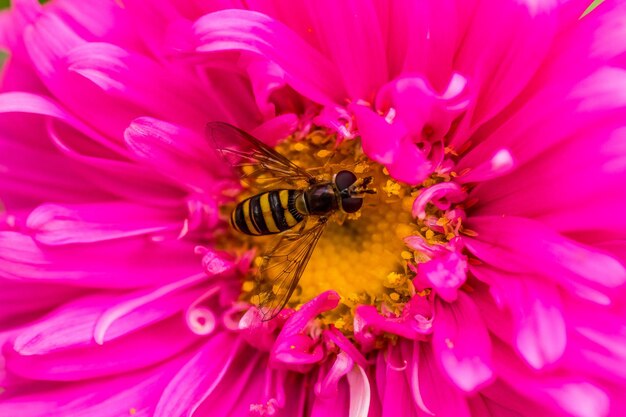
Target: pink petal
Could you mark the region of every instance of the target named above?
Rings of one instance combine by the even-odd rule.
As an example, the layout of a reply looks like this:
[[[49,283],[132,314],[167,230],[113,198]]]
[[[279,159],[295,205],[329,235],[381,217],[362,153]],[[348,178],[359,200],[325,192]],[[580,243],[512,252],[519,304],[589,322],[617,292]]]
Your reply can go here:
[[[314,389],[316,394],[320,397],[329,397],[338,394],[338,385],[342,378],[348,374],[354,368],[354,361],[344,352],[339,352],[334,361],[321,381],[318,381],[315,385]]]
[[[505,271],[537,274],[558,283],[584,297],[599,303],[608,304],[614,290],[622,287],[626,282],[626,268],[619,262],[607,254],[561,236],[537,222],[515,217],[485,216],[468,219],[467,226],[479,234],[476,239],[464,239],[468,249],[480,259]]]
[[[283,70],[286,82],[303,95],[322,104],[329,104],[334,101],[339,103],[344,96],[339,75],[331,62],[308,45],[288,28],[278,21],[257,12],[237,10],[225,10],[206,15],[195,22],[194,29],[198,44],[197,52],[213,52],[229,50],[247,51],[265,57],[276,64]]]
[[[50,90],[55,97],[74,114],[84,120],[89,120],[90,124],[111,138],[120,138],[124,128],[136,116],[137,109],[122,103],[118,100],[107,96],[92,83],[80,75],[68,70],[65,58],[71,50],[87,43],[75,31],[70,22],[55,14],[49,13],[41,16],[35,24],[26,28],[24,35],[26,47],[33,63],[46,87]],[[99,103],[97,112],[92,105],[93,101]]]
[[[205,193],[212,191],[218,184],[215,178],[229,172],[229,167],[225,165],[215,152],[210,149],[207,141],[196,133],[190,130],[178,125],[147,117],[135,119],[126,130],[124,136],[126,143],[138,158],[164,173],[173,180],[183,184],[194,192]]]
[[[302,306],[298,311],[291,315],[280,332],[272,349],[271,356],[272,363],[279,366],[284,366],[297,369],[307,369],[313,364],[322,360],[324,356],[322,348],[315,339],[306,334],[306,330],[309,322],[322,312],[330,310],[336,307],[339,301],[339,297],[337,293],[333,291],[328,291],[319,295]]]
[[[329,398],[315,396],[311,412],[311,417],[340,417],[349,415],[350,409],[350,392],[348,384],[346,381],[342,380],[335,395]]]
[[[576,417],[605,417],[609,415],[610,399],[607,392],[583,375],[576,375],[550,374],[537,378],[535,372],[520,362],[513,353],[500,343],[495,343],[494,348],[494,364],[500,378],[525,396],[541,403],[559,413],[565,412]]]
[[[134,292],[111,302],[99,315],[93,326],[93,337],[95,342],[101,345],[107,341],[118,337],[134,330],[138,327],[143,327],[180,312],[183,306],[188,305],[198,299],[199,294],[203,295],[207,292],[215,292],[219,289],[215,287],[205,290],[204,288],[187,290],[207,278],[204,274],[197,274],[176,282],[143,291]],[[187,317],[187,326],[197,334],[201,334],[193,326],[193,322]],[[195,304],[191,304],[187,311],[191,308]],[[211,332],[205,332],[201,335],[209,334]]]
[[[459,292],[457,301],[451,304],[440,302],[436,303],[435,319],[432,343],[439,365],[457,387],[466,392],[475,392],[492,381],[494,374],[491,362],[491,343],[487,330],[473,301],[464,292]]]
[[[64,122],[104,146],[122,155],[129,154],[123,147],[118,144],[113,143],[87,126],[54,101],[46,97],[34,94],[18,92],[0,93],[0,113],[20,112],[52,117]]]
[[[500,149],[490,159],[471,170],[468,174],[461,176],[456,180],[463,184],[467,183],[487,181],[504,175],[512,171],[515,167],[515,161],[510,151],[506,149]]]
[[[53,414],[59,416],[114,417],[129,415],[141,417],[150,417],[165,385],[186,359],[184,356],[167,362],[163,365],[134,373],[125,374],[112,378],[61,384],[39,384],[36,393],[25,392],[21,395],[3,399],[0,403],[0,415],[7,416],[34,417],[47,417]]]
[[[467,196],[466,194],[456,182],[443,182],[429,187],[421,189],[413,204],[412,211],[412,216],[422,220],[426,217],[426,210],[427,204],[431,203],[441,210],[449,210],[451,203],[457,203],[465,200]]]
[[[605,125],[610,112],[623,109],[624,99],[623,88],[625,77],[620,64],[611,62],[625,53],[626,45],[616,40],[624,38],[620,17],[624,11],[624,5],[620,2],[610,2],[597,9],[587,17],[567,27],[565,33],[555,39],[551,52],[544,61],[536,80],[517,100],[518,105],[506,111],[502,118],[505,122],[500,124],[496,130],[487,136],[487,140],[469,152],[461,163],[461,168],[476,166],[498,149],[504,147],[508,148],[518,162],[523,163],[539,153],[581,131]],[[623,120],[623,116],[615,115],[618,120]],[[567,7],[575,2],[568,2]]]
[[[0,279],[0,327],[13,327],[22,320],[24,315],[29,318],[46,312],[55,307],[62,304],[71,299],[78,297],[82,293],[80,289],[70,287],[62,285],[33,283],[29,282],[18,282],[10,280]],[[33,294],[45,294],[45,296],[34,297]]]
[[[99,198],[103,199],[107,197],[105,193],[94,190],[92,185],[81,176],[81,171],[77,164],[60,155],[54,150],[46,148],[44,144],[47,138],[44,133],[28,130],[24,127],[23,136],[9,137],[5,136],[0,138],[0,164],[3,173],[0,177],[0,197],[7,210],[11,211],[22,208],[30,208],[46,201],[69,202],[80,202]],[[42,138],[41,143],[33,144],[24,143],[24,136]],[[50,168],[46,173],[34,168],[44,166]]]
[[[312,21],[312,30],[319,41],[321,48],[338,67],[343,83],[336,85],[338,89],[343,84],[349,99],[359,99],[372,100],[379,87],[387,80],[386,61],[386,51],[374,2],[370,0],[361,1],[353,0],[338,2],[328,0],[306,2]]]
[[[582,310],[578,300],[566,300],[570,301],[565,305],[565,312],[570,330],[568,342],[569,349],[565,352],[563,360],[569,368],[581,373],[592,373],[603,379],[614,381],[621,386],[626,380],[626,369],[622,365],[626,359],[626,324],[623,317],[623,313],[618,311],[608,311],[600,306],[586,304]]]
[[[69,205],[44,204],[35,209],[28,218],[27,225],[37,242],[48,245],[64,245],[74,243],[84,243],[161,233],[182,227],[178,221],[166,211],[120,202],[106,202],[94,204]]]
[[[350,109],[355,115],[362,142],[363,149],[367,156],[385,166],[393,177],[400,181],[410,184],[417,184],[424,180],[431,172],[431,166],[425,156],[407,135],[407,129],[400,123],[389,123],[381,116],[364,106],[351,104]]]
[[[250,416],[257,405],[266,406],[263,401],[268,388],[266,385],[268,380],[266,371],[267,365],[266,357],[264,357],[251,347],[244,345],[234,359],[223,376],[218,375],[216,380],[213,372],[208,376],[213,378],[214,384],[209,386],[210,380],[203,381],[204,386],[209,388],[208,393],[201,402],[188,404],[187,414],[182,416],[213,416],[217,417]],[[183,379],[181,374],[179,391],[188,389],[189,379]],[[294,384],[296,390],[299,386],[293,379],[287,384]],[[269,407],[273,407],[273,399],[267,399],[272,402]],[[172,414],[163,414],[168,416]]]
[[[505,3],[489,4],[475,1],[476,6],[470,15],[472,19],[465,33],[461,32],[462,45],[455,56],[455,67],[475,84],[478,95],[468,115],[476,125],[492,117],[509,104],[529,82],[542,63],[548,53],[555,31],[557,12],[557,2],[520,1],[513,3]]]
[[[40,246],[29,236],[13,232],[0,232],[0,277],[8,279],[35,282],[55,282],[87,287],[114,288],[136,288],[144,286],[162,284],[193,275],[198,272],[199,261],[193,253],[193,247],[179,241],[154,243],[144,239],[132,239],[85,245],[50,248]]]
[[[626,131],[620,119],[609,122],[603,122],[601,127],[596,126],[576,132],[565,142],[556,147],[545,152],[520,168],[512,175],[500,178],[476,188],[473,197],[479,200],[475,208],[478,213],[498,215],[504,213],[521,217],[531,217],[562,233],[591,233],[616,238],[624,235],[626,228],[626,219],[619,215],[607,223],[604,216],[598,214],[610,207],[616,212],[626,210],[626,201],[621,193],[613,192],[621,187],[626,179],[625,147]]]
[[[194,415],[200,404],[213,394],[217,387],[221,383],[227,372],[233,364],[234,358],[239,354],[241,342],[231,333],[224,332],[215,336],[203,345],[190,360],[186,363],[168,384],[161,396],[155,411],[154,417],[188,416]]]
[[[416,342],[403,345],[403,356],[408,361],[407,376],[411,385],[414,398],[422,411],[427,415],[438,416],[449,416],[470,417],[467,401],[463,394],[450,384],[445,376],[436,365],[436,357],[431,346],[425,343]]]
[[[389,333],[401,336],[405,338],[414,340],[419,338],[432,332],[432,309],[431,302],[421,297],[415,296],[405,306],[399,317],[394,316],[388,317],[379,314],[375,306],[367,305],[361,305],[357,307],[354,320],[355,334],[355,338],[365,350],[371,349],[375,340],[375,336],[385,333]]]
[[[174,123],[190,126],[199,130],[207,120],[224,118],[230,111],[222,111],[219,99],[209,92],[209,98],[204,93],[202,86],[188,74],[171,67],[167,69],[146,57],[111,44],[92,42],[70,49],[65,58],[68,71],[78,74],[92,82],[112,99],[118,99],[117,108],[128,107],[128,112],[133,113],[131,107],[136,106],[144,114],[150,114],[167,119]],[[101,111],[114,111],[103,104]],[[96,100],[100,92],[93,92],[93,96]],[[111,106],[116,103],[111,99]]]
[[[121,311],[111,320],[106,319],[108,331],[106,339],[102,338],[101,343],[112,341],[126,335],[173,316],[181,311],[179,303],[197,297],[197,292],[181,293],[172,295],[165,292],[165,286],[161,291],[161,297],[148,298],[143,292],[129,294],[125,296],[103,294],[98,296],[90,295],[77,298],[57,309],[36,323],[32,324],[17,335],[13,347],[22,354],[29,355],[54,353],[56,351],[88,346],[93,346],[94,338],[99,322],[113,311]],[[125,308],[129,301],[137,301],[142,299],[130,308]],[[200,280],[196,276],[195,283]]]
[[[467,264],[467,257],[455,251],[451,251],[444,255],[440,256],[418,265],[418,274],[420,278],[430,282],[436,291],[438,296],[448,302],[454,302],[457,298],[457,291],[466,282]]]
[[[426,79],[419,77],[402,76],[384,86],[380,91],[376,99],[376,109],[385,114],[392,109],[395,113],[394,120],[401,120],[411,134],[421,138],[423,130],[426,126],[432,131],[430,141],[442,140],[445,135],[449,130],[453,121],[466,109],[468,101],[465,92],[467,80],[459,74],[454,74],[450,79],[448,85],[442,94],[435,92]]]
[[[418,417],[418,408],[413,398],[413,390],[411,384],[412,381],[407,380],[406,371],[408,364],[402,357],[400,348],[396,347],[389,350],[387,353],[379,352],[376,367],[377,376],[376,377],[377,385],[380,391],[380,396],[383,417],[401,416],[414,417]]]
[[[368,414],[370,407],[370,384],[367,376],[364,370],[359,366],[357,364],[347,376],[350,389],[350,406],[349,417],[360,417]]]
[[[160,206],[179,206],[184,194],[182,190],[174,184],[166,179],[158,172],[147,167],[124,160],[120,160],[100,147],[93,144],[91,138],[73,130],[54,120],[48,120],[46,124],[47,131],[54,145],[68,157],[86,165],[82,171],[84,176],[97,188],[101,188],[115,195],[121,196],[132,201],[139,201],[145,204]]]
[[[496,380],[494,383],[482,390],[480,394],[472,398],[468,399],[472,414],[480,416],[485,415],[497,417],[516,417],[524,415],[549,416],[561,415],[561,412],[553,412],[540,404],[530,400],[525,395],[523,391],[517,392],[510,386],[501,380]]]
[[[566,324],[562,310],[561,299],[556,286],[536,280],[524,275],[516,275],[488,268],[473,267],[472,272],[480,279],[489,283],[493,291],[497,291],[498,297],[510,310],[513,316],[515,324],[515,344],[522,357],[535,369],[541,369],[558,361],[564,353],[567,345]]]
[[[119,372],[137,369],[154,364],[171,357],[187,348],[197,341],[197,337],[185,327],[180,317],[166,317],[172,314],[171,307],[160,312],[160,321],[146,327],[142,327],[155,320],[154,315],[138,312],[117,323],[117,329],[112,328],[110,333],[118,336],[101,346],[95,344],[93,337],[93,327],[97,317],[102,311],[107,297],[91,297],[80,299],[53,313],[38,323],[18,333],[12,344],[5,349],[6,363],[7,369],[16,374],[33,379],[56,380],[76,380],[114,374]]]

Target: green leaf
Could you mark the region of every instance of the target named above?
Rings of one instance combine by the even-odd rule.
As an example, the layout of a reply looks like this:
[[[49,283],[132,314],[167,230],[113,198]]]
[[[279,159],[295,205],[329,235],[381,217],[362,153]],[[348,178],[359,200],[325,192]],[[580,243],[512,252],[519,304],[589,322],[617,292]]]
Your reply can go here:
[[[581,18],[587,15],[599,5],[605,1],[603,0],[594,0],[592,3],[582,15]]]
[[[4,9],[9,7],[10,3],[10,0],[0,0],[0,9]]]

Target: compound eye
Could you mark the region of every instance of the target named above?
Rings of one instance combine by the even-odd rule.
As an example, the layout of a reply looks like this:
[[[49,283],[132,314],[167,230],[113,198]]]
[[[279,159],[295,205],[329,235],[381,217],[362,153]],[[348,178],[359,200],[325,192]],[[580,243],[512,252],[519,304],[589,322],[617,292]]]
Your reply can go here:
[[[350,197],[346,198],[343,198],[341,201],[343,211],[347,213],[354,213],[361,209],[361,208],[363,204],[363,199],[361,198],[357,198]]]
[[[355,174],[346,170],[344,170],[337,173],[335,177],[335,183],[337,187],[341,192],[356,182],[357,178]]]

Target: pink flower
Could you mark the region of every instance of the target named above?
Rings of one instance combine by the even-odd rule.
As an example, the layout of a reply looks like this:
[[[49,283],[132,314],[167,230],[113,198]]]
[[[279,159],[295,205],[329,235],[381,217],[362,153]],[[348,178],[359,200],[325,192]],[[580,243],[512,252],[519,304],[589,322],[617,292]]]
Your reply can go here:
[[[626,39],[622,22],[626,7],[618,1],[609,0],[579,21],[587,1],[272,1],[224,2],[54,1],[42,7],[34,0],[16,0],[11,11],[0,14],[0,44],[12,52],[3,69],[0,103],[0,261],[0,338],[4,368],[0,374],[0,416],[390,416],[620,416],[626,414],[626,308],[626,195]],[[308,150],[326,146],[319,159],[343,143],[356,167],[374,173],[378,188],[361,218],[330,226],[310,263],[298,294],[275,319],[263,322],[258,308],[249,304],[246,276],[260,243],[242,244],[224,219],[223,206],[232,203],[237,180],[203,135],[206,122],[220,120],[249,131],[269,144],[279,144],[302,159],[319,157]]]

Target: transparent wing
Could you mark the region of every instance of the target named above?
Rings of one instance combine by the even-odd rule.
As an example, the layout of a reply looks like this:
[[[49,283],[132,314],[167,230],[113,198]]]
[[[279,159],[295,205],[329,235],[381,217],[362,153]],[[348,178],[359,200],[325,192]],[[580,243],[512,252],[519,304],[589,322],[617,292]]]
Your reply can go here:
[[[228,163],[239,171],[241,179],[249,185],[262,189],[274,187],[281,182],[294,185],[300,181],[315,182],[314,177],[277,152],[249,134],[236,127],[224,122],[209,122],[206,127],[206,135],[212,142],[219,155]]]
[[[279,236],[277,242],[263,257],[263,262],[258,272],[259,290],[253,297],[252,301],[259,306],[263,317],[263,321],[268,321],[275,317],[285,306],[294,292],[310,258],[324,230],[326,223],[326,218],[322,218],[311,228],[302,232],[286,232]]]

